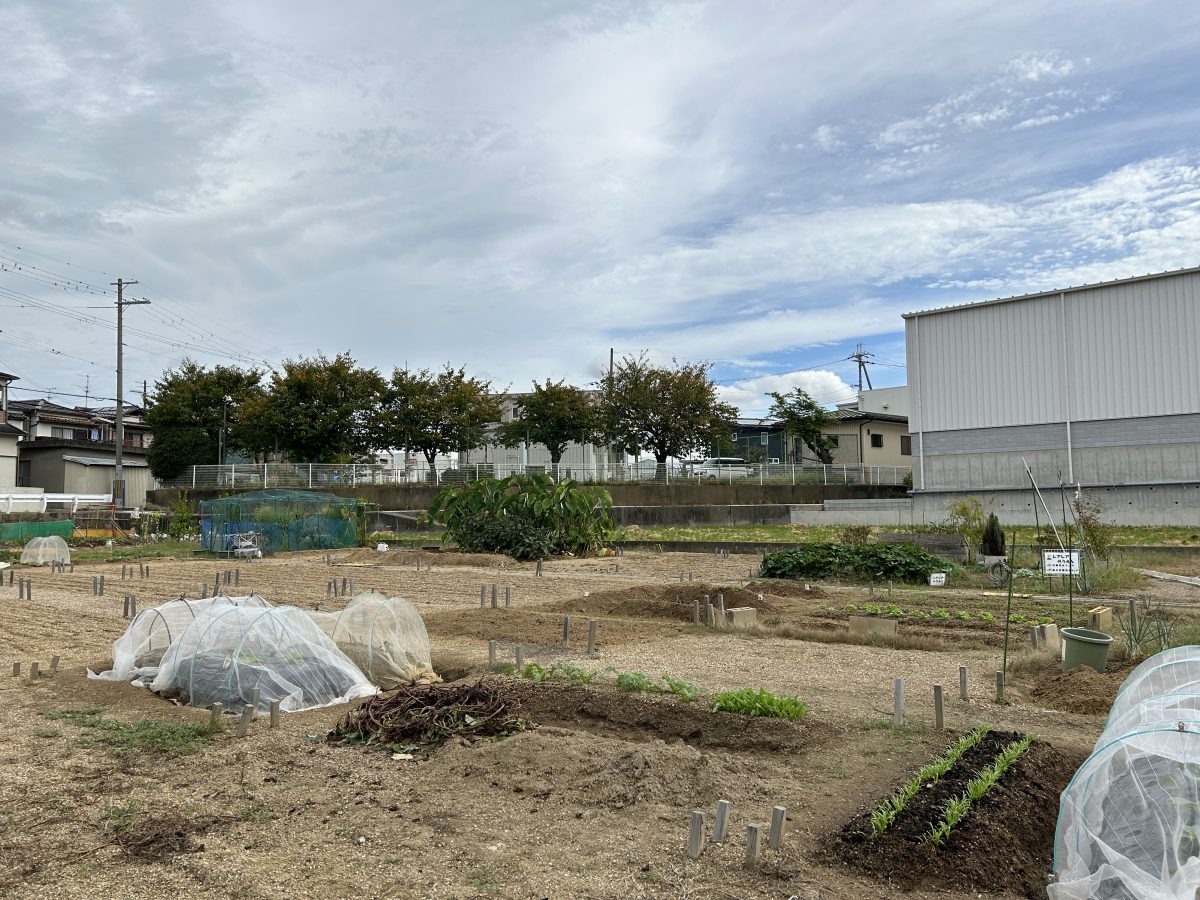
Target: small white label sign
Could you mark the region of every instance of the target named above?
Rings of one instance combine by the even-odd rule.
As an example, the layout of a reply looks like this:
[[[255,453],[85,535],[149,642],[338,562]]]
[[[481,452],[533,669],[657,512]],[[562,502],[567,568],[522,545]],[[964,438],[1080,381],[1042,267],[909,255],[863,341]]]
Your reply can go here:
[[[1076,550],[1042,550],[1042,569],[1044,575],[1053,576],[1078,576],[1080,572],[1080,553]]]
[[[937,573],[931,573],[929,577],[929,586],[945,586],[946,582],[946,573],[942,572]]]

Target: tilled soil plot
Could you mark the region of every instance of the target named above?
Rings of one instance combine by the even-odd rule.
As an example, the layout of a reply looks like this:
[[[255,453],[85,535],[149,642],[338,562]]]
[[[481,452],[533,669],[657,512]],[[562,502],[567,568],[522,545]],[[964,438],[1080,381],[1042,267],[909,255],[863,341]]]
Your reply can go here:
[[[878,837],[871,838],[871,808],[862,811],[838,832],[823,841],[824,854],[858,871],[870,873],[903,891],[930,884],[957,891],[1014,891],[1025,897],[1044,897],[1051,867],[1059,796],[1084,758],[1081,753],[1065,753],[1039,740],[1011,766],[999,782],[972,807],[968,815],[941,846],[921,840],[930,827],[942,819],[946,802],[964,792],[969,781],[1009,743],[1021,737],[1017,732],[990,732],[981,744],[963,755],[948,775],[922,789],[899,814],[891,828]]]

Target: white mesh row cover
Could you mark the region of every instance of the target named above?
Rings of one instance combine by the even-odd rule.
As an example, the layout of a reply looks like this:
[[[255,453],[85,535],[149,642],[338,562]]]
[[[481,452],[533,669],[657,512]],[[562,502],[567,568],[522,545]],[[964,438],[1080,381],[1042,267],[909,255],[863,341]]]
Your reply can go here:
[[[240,709],[248,705],[256,688],[259,692],[258,710],[266,712],[273,700],[281,700],[281,711],[291,712],[331,705],[374,694],[377,690],[352,661],[336,647],[305,610],[290,606],[262,608],[219,605],[200,613],[171,644],[163,658],[151,689],[191,706],[206,707],[218,701],[228,709]]]
[[[430,640],[421,616],[413,604],[402,598],[388,596],[375,590],[356,595],[339,613],[313,613],[313,618],[335,642],[338,648],[357,664],[372,682],[387,690],[422,679],[437,680],[432,670]]]
[[[213,607],[238,606],[265,608],[271,605],[263,597],[253,595],[234,597],[219,596],[203,599],[188,599],[181,597],[139,612],[122,635],[114,642],[112,654],[113,669],[97,674],[89,671],[87,677],[104,680],[133,681],[152,680],[157,674],[160,662],[173,640],[179,637],[198,615]]]
[[[46,565],[53,562],[70,563],[70,553],[68,545],[61,536],[35,537],[29,541],[23,549],[20,559],[20,564],[39,566]]]
[[[1124,682],[1091,756],[1085,761],[1062,794],[1055,840],[1054,881],[1048,889],[1051,899],[1116,898],[1123,900],[1196,900],[1200,893],[1200,646],[1187,646],[1164,651],[1142,662]]]

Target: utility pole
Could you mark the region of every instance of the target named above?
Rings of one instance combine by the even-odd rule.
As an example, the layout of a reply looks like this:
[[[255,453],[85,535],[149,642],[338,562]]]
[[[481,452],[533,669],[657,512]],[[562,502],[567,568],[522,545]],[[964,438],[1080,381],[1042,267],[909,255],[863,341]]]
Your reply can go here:
[[[858,372],[857,381],[857,391],[860,401],[863,388],[863,379],[865,377],[868,388],[873,389],[867,368],[868,362],[872,354],[865,352],[862,343],[857,345],[855,353],[851,354],[850,358],[856,360]]]
[[[125,495],[122,465],[123,457],[124,426],[123,419],[123,311],[125,306],[150,304],[149,300],[125,300],[123,296],[124,287],[139,283],[135,281],[128,281],[118,278],[117,282],[112,283],[117,289],[116,310],[117,308],[116,325],[117,344],[116,349],[116,411],[114,421],[115,457],[113,492],[113,508],[123,508],[125,504]]]

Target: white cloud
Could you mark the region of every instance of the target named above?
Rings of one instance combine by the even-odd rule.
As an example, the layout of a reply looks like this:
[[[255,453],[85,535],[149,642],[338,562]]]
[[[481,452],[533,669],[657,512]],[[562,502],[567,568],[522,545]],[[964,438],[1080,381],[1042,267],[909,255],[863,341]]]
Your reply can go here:
[[[770,392],[789,394],[797,388],[805,390],[814,400],[823,405],[830,405],[851,400],[855,397],[854,389],[833,372],[824,370],[808,370],[778,374],[766,375],[721,386],[719,390],[720,399],[736,406],[743,416],[764,416],[773,402],[766,394]]]
[[[1074,62],[1057,51],[1052,51],[1045,53],[1027,53],[1011,59],[1005,68],[1008,72],[1018,78],[1029,81],[1062,78],[1072,73],[1076,67]]]
[[[832,154],[838,152],[846,146],[845,142],[839,137],[839,127],[828,124],[821,124],[813,134],[813,139],[819,148],[826,153]]]

